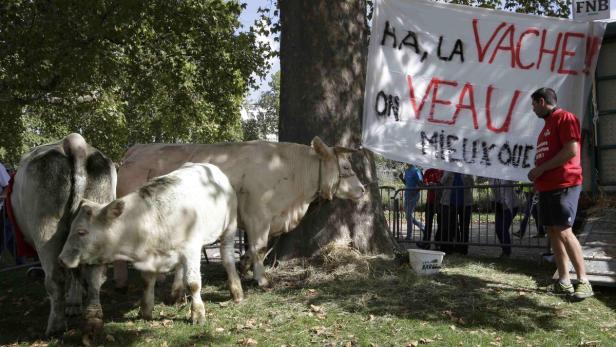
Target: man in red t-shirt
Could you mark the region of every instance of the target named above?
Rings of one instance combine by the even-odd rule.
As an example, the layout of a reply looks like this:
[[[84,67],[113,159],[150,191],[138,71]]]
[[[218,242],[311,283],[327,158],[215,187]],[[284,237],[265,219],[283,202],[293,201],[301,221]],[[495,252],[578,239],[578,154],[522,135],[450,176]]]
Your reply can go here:
[[[557,98],[555,91],[550,88],[540,88],[531,95],[533,112],[546,123],[538,136],[535,161],[535,167],[529,171],[528,177],[534,184],[535,189],[539,194],[539,219],[541,223],[547,230],[555,256],[559,276],[559,280],[548,289],[555,293],[571,295],[574,299],[582,300],[593,295],[592,287],[587,279],[582,250],[579,242],[573,233],[572,228],[575,218],[582,181],[582,170],[580,162],[580,124],[575,115],[556,106]],[[578,277],[578,285],[574,288],[569,277],[567,259],[571,260]]]
[[[441,191],[429,187],[440,185],[440,181],[443,175],[443,171],[435,168],[430,168],[424,172],[423,179],[424,186],[428,186],[426,206],[426,216],[425,227],[422,239],[423,242],[418,242],[417,246],[424,249],[429,249],[432,232],[434,218],[436,214],[437,226],[437,230],[436,235],[440,235],[442,223],[440,221],[439,204],[440,195]]]

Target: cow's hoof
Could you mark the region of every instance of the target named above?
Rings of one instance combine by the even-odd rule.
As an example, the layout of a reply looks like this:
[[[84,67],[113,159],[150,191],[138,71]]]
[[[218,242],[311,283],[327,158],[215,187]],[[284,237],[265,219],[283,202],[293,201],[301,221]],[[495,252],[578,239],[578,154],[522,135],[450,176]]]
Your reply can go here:
[[[153,315],[152,311],[146,312],[142,310],[141,313],[141,315],[142,319],[147,320],[151,320],[153,319]]]
[[[263,289],[267,289],[269,286],[269,282],[264,276],[257,280],[259,287]]]
[[[91,341],[95,340],[97,336],[101,335],[103,332],[104,323],[102,319],[94,317],[89,317],[86,321],[83,328],[82,342],[87,345],[85,341]]]
[[[236,303],[241,303],[243,300],[244,299],[243,294],[242,294],[235,296],[234,294],[233,298],[233,301]]]
[[[195,312],[193,311],[191,315],[191,321],[193,325],[204,325],[205,323],[205,312]]]
[[[48,325],[45,334],[47,337],[60,336],[66,330],[67,326],[66,321],[62,320],[56,320],[52,322],[51,321]]]

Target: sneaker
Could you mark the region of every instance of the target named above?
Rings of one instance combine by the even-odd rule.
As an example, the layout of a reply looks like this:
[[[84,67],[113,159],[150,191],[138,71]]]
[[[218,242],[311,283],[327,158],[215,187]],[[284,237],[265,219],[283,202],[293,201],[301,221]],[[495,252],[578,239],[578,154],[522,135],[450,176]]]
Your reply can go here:
[[[591,284],[588,282],[580,282],[576,287],[574,292],[573,295],[574,298],[580,301],[585,299],[594,295]]]
[[[556,295],[570,295],[574,294],[575,291],[573,286],[571,283],[567,284],[563,284],[559,281],[556,281],[556,282],[548,286],[546,290]]]

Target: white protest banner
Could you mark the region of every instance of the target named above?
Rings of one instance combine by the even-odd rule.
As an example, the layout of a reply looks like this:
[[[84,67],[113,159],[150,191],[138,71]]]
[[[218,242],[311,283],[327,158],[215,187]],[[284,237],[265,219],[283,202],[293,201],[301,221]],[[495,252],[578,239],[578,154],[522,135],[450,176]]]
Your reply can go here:
[[[376,0],[372,26],[364,106],[362,142],[363,146],[390,159],[480,176],[527,181],[526,175],[534,163],[536,139],[544,123],[535,116],[530,105],[530,94],[540,87],[551,87],[558,93],[558,105],[582,117],[586,103],[606,23],[577,21],[528,15],[419,0]]]

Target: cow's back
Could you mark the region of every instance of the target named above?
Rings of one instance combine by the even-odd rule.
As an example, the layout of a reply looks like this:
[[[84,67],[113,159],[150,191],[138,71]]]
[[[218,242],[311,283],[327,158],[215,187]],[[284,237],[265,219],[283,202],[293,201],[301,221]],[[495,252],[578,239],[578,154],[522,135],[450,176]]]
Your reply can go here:
[[[274,143],[262,141],[249,141],[251,142],[212,144],[142,144],[131,147],[125,156],[118,173],[118,188],[117,195],[120,197],[135,191],[151,178],[166,174],[178,168],[186,162],[210,163],[219,167],[228,178],[238,196],[239,214],[239,221],[242,226],[248,218],[252,219],[256,218],[265,220],[272,225],[274,234],[294,223],[302,216],[306,206],[296,203],[314,194],[314,189],[305,187],[312,178],[315,184],[318,173],[318,159],[309,146],[292,143]],[[289,215],[293,218],[292,224],[285,221]]]
[[[227,176],[236,191],[242,188],[241,184],[244,180],[255,179],[259,181],[267,181],[267,176],[288,176],[306,157],[309,147],[292,143],[273,143],[261,141],[251,141],[240,143],[205,144],[137,144],[129,149],[122,160],[118,173],[118,197],[124,196],[135,191],[151,178],[167,174],[179,168],[186,162],[203,163],[210,163],[219,167]],[[270,171],[270,175],[256,176],[265,169]]]
[[[130,207],[128,213],[123,220],[126,224],[122,229],[123,239],[134,238],[136,242],[141,239],[159,249],[175,249],[185,244],[207,244],[215,242],[231,223],[236,223],[237,207],[237,200],[236,195],[229,181],[219,168],[210,164],[196,164],[190,163],[168,174],[156,178],[124,198]]]
[[[57,238],[59,244],[68,233],[72,216],[82,198],[86,198],[101,203],[105,203],[114,199],[116,176],[115,170],[112,162],[95,148],[86,144],[82,137],[76,136],[84,142],[78,145],[84,148],[83,160],[79,161],[75,158],[76,153],[71,153],[67,147],[66,140],[51,144],[37,147],[23,157],[16,175],[11,199],[16,221],[26,239],[36,247],[38,252],[42,246],[53,238]]]

